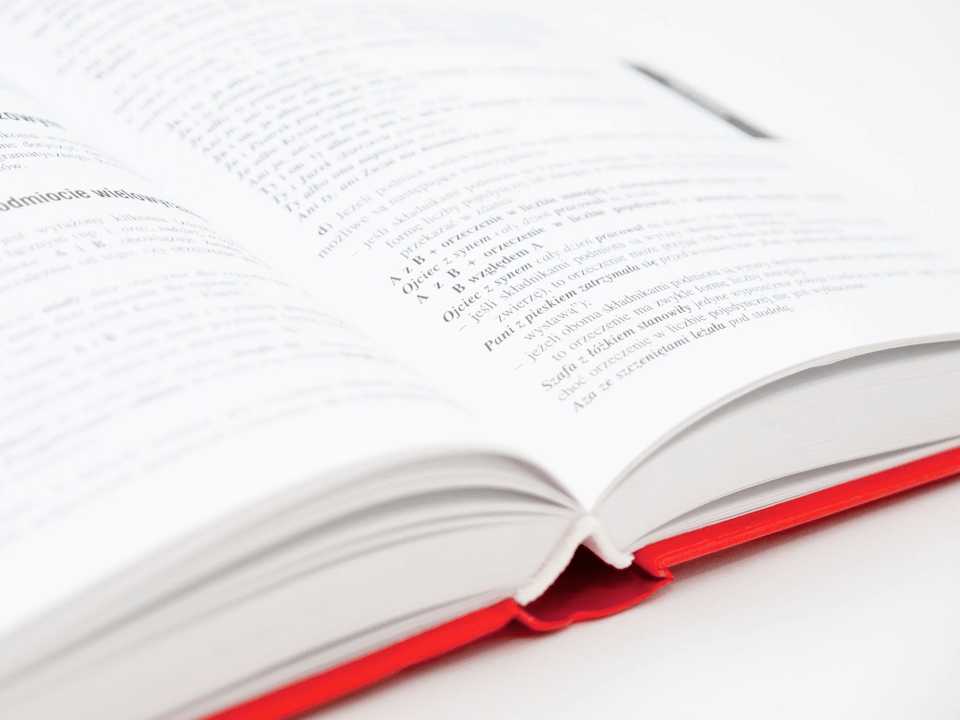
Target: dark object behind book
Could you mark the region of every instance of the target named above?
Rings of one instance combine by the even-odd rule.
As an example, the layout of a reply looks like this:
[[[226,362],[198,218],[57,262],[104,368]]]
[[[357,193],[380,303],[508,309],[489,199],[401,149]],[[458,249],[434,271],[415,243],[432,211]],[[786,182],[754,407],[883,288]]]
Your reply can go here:
[[[722,106],[689,87],[648,68],[639,65],[631,64],[632,67],[665,86],[747,134],[755,138],[774,139],[774,137],[739,118]]]

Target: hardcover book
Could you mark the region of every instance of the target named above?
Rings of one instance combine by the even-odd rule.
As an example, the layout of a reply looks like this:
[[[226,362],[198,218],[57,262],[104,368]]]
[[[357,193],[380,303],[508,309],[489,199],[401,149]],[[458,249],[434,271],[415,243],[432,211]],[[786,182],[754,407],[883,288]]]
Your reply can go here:
[[[512,625],[543,632],[623,610],[669,583],[676,564],[960,472],[960,260],[955,244],[659,73],[613,60],[542,19],[498,4],[188,0],[5,0],[0,5],[0,573],[0,716],[22,719],[278,720],[295,716],[382,678]]]

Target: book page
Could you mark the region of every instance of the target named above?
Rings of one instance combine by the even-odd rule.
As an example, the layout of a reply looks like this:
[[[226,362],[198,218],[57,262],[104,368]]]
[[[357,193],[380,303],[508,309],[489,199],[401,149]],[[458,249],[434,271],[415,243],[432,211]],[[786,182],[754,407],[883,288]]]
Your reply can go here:
[[[469,417],[416,375],[239,244],[219,233],[203,218],[81,138],[68,123],[9,86],[0,83],[0,577],[0,631],[178,537],[292,485],[350,465],[446,443],[464,444]]]
[[[958,336],[958,265],[947,246],[897,219],[891,210],[810,164],[785,143],[752,136],[625,65],[542,23],[490,5],[268,2],[114,2],[86,8],[53,2],[8,2],[0,19],[12,31],[11,42],[34,52],[16,68],[53,98],[89,109],[90,123],[109,129],[110,140],[145,167],[204,200],[204,208],[234,233],[274,227],[250,245],[312,292],[338,301],[352,317],[465,404],[516,440],[589,506],[640,452],[693,415],[761,380],[825,358],[907,342]]]

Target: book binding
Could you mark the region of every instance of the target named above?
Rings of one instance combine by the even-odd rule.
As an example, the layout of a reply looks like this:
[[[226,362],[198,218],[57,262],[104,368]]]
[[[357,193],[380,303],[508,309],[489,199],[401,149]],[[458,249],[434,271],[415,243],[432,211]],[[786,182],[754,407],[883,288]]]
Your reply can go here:
[[[631,607],[672,581],[674,566],[939,481],[947,480],[960,473],[960,447],[664,540],[658,541],[635,552],[633,566],[620,570],[610,567],[581,545],[565,570],[542,596],[524,606],[509,598],[308,678],[260,696],[238,706],[208,716],[203,720],[289,720],[357,691],[397,673],[498,633],[537,633],[557,630],[574,623],[605,617]]]

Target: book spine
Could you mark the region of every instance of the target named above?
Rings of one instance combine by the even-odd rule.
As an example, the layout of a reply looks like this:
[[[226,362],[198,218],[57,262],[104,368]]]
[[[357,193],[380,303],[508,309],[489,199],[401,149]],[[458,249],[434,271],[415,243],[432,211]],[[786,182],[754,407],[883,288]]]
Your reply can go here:
[[[550,632],[574,623],[609,616],[638,603],[674,579],[670,567],[940,481],[956,478],[960,472],[960,447],[713,525],[654,543],[635,552],[633,565],[618,571],[582,545],[576,549],[568,566],[545,592],[524,607],[511,598],[469,614],[345,664],[264,695],[236,707],[209,716],[204,720],[288,720],[362,689],[399,672],[508,629],[524,632]]]

